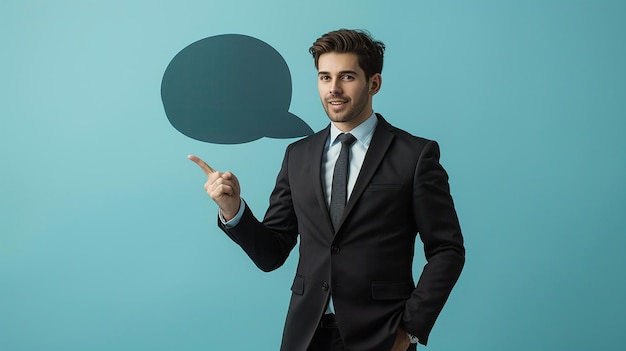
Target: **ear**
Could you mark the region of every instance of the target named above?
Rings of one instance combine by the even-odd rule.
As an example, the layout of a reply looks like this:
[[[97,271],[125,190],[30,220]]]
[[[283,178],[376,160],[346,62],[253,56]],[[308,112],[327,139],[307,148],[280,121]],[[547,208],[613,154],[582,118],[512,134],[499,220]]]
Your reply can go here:
[[[382,83],[382,77],[380,73],[377,73],[370,77],[369,84],[369,92],[371,96],[375,95],[381,89]]]

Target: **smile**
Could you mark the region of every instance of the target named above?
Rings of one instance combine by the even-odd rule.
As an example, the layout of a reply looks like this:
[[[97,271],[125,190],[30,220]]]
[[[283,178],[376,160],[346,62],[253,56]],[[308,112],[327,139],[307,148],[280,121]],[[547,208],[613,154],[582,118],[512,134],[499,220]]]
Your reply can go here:
[[[328,102],[332,105],[341,105],[347,102],[342,100],[341,101],[333,100]]]

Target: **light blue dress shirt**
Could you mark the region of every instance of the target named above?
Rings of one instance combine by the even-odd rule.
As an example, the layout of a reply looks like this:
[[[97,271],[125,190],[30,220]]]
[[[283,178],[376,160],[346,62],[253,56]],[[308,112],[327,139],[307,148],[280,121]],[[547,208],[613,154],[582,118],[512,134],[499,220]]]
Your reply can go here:
[[[349,199],[355,184],[378,121],[374,113],[369,118],[348,133],[352,134],[357,140],[352,145],[350,151],[348,180],[347,187],[347,194]],[[338,158],[341,148],[341,143],[337,138],[342,132],[331,123],[330,130],[330,134],[325,147],[321,170],[324,182],[323,186],[325,192],[327,205],[330,205],[332,180],[335,164]]]

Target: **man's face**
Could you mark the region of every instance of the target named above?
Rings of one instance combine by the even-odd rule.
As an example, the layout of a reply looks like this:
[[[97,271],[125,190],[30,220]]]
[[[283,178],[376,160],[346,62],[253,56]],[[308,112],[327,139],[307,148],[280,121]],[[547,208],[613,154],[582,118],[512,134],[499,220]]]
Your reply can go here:
[[[358,64],[358,55],[351,53],[342,53],[330,52],[320,55],[318,62],[318,88],[322,104],[330,120],[342,131],[350,131],[368,118],[372,112],[372,96],[377,93],[381,85],[381,74],[375,74],[367,80],[364,72]]]

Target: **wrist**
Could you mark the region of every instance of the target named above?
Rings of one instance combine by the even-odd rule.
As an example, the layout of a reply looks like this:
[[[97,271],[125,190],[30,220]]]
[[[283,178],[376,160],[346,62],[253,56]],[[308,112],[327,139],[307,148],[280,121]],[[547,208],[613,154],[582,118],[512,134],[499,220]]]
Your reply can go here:
[[[227,222],[231,220],[235,217],[236,217],[240,210],[241,206],[241,199],[238,199],[236,206],[234,205],[230,206],[227,208],[219,208],[220,212],[222,216]]]

